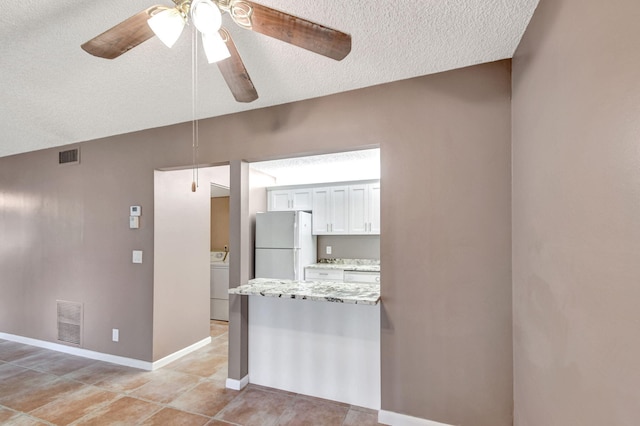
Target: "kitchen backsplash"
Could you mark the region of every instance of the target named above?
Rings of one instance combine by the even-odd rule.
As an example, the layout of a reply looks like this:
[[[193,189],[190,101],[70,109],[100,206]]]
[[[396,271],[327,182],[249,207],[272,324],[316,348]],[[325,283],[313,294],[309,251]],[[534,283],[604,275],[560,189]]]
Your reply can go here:
[[[380,235],[322,235],[317,238],[318,245],[317,247],[318,259],[334,259],[338,258],[357,259],[371,259],[380,260]],[[331,254],[326,253],[326,246],[331,246]]]

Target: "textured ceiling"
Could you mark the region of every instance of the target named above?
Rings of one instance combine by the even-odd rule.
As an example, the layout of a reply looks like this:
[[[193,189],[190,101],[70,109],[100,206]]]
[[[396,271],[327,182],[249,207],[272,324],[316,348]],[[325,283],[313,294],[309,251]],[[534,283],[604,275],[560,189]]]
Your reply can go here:
[[[154,4],[155,0],[106,0],[95,2],[76,0],[23,0],[19,2],[0,0],[0,157],[192,120],[192,79],[190,26],[171,50],[154,37],[113,61],[94,57],[80,49],[81,44],[126,18]],[[511,57],[539,0],[414,0],[385,2],[366,0],[265,0],[257,2],[352,34],[352,51],[343,61],[338,62],[238,27],[225,14],[222,24],[229,29],[261,98],[248,105],[234,100],[215,65],[207,65],[203,54],[198,59],[197,118],[204,118],[291,102]]]

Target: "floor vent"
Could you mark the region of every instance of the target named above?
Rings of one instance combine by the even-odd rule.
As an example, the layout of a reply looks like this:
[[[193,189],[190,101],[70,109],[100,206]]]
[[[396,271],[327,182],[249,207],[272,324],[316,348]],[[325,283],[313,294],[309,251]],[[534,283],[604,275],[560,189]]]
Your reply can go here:
[[[80,346],[81,344],[82,329],[83,307],[81,303],[57,300],[57,319],[58,341]]]
[[[59,153],[59,164],[79,164],[80,160],[79,153],[79,148],[69,150],[61,151]]]

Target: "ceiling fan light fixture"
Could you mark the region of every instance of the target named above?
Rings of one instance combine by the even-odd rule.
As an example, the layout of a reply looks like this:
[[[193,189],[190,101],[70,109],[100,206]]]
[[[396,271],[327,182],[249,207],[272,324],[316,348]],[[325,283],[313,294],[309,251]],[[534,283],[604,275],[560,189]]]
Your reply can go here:
[[[222,17],[221,12],[217,5],[210,0],[193,0],[190,9],[191,19],[196,28],[203,34],[207,33],[208,34],[216,32],[220,29],[222,22]]]
[[[212,33],[202,33],[202,42],[205,53],[209,64],[220,61],[226,59],[230,57],[230,52],[225,42],[221,36],[217,31]]]
[[[179,38],[185,25],[185,20],[181,12],[174,8],[171,8],[160,11],[147,20],[149,26],[155,34],[167,47],[171,48]]]

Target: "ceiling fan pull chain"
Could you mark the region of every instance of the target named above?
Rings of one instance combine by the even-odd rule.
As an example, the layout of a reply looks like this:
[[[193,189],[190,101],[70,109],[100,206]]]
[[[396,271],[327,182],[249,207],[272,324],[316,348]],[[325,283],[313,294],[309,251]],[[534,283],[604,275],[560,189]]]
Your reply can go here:
[[[197,187],[199,186],[199,172],[197,164],[199,143],[199,124],[197,118],[197,84],[198,80],[197,63],[197,42],[198,38],[196,29],[192,29],[192,86],[192,192],[195,192]]]

